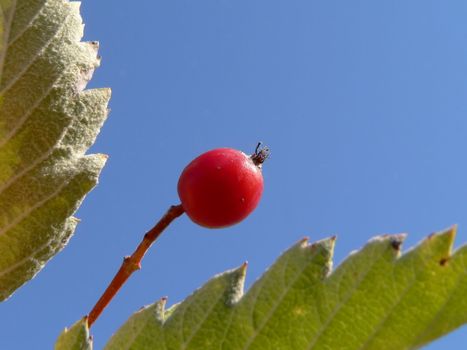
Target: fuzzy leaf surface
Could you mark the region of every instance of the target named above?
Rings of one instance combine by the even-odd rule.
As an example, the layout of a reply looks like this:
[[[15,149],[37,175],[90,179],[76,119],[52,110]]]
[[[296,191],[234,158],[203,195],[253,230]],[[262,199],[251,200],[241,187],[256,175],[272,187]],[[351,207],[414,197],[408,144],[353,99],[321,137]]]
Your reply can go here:
[[[374,238],[359,251],[353,253],[332,273],[333,238],[310,244],[303,240],[285,252],[243,296],[245,266],[216,276],[184,301],[165,310],[165,299],[146,307],[136,313],[115,333],[106,346],[107,350],[125,349],[180,350],[190,349],[261,350],[360,349],[388,350],[415,349],[467,323],[467,245],[451,254],[455,233],[455,227],[430,236],[413,249],[402,255],[399,250],[406,235],[387,235]]]
[[[79,3],[60,0],[0,0],[0,301],[6,299],[19,287],[34,276],[50,258],[64,247],[75,230],[78,220],[72,216],[85,196],[97,183],[99,174],[107,157],[100,154],[85,155],[86,150],[92,145],[107,115],[107,104],[110,97],[110,89],[83,90],[99,63],[97,42],[80,42],[83,35],[83,26],[79,11]]]

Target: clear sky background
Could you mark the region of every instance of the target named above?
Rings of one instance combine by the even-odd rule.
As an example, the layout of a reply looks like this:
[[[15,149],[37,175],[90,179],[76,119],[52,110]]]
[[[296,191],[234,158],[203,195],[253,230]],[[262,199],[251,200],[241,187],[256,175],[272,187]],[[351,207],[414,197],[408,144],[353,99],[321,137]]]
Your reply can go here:
[[[282,251],[304,236],[317,240],[337,233],[336,264],[376,234],[407,232],[406,250],[431,232],[459,223],[457,246],[467,241],[467,2],[463,0],[441,1],[421,0],[399,1],[270,0],[132,1],[99,0],[82,3],[86,40],[100,40],[103,60],[89,87],[112,87],[113,93],[109,118],[92,150],[110,155],[97,188],[88,196],[77,215],[82,221],[68,247],[51,261],[40,274],[0,307],[0,349],[50,349],[60,331],[88,312],[118,268],[124,255],[131,253],[144,234],[170,205],[178,202],[176,186],[180,172],[191,159],[209,149],[228,146],[251,153],[259,139],[271,146],[272,156],[264,167],[265,191],[258,209],[238,226],[220,230],[208,230],[195,225],[185,216],[173,224],[143,260],[143,269],[134,275],[92,328],[96,349],[101,349],[112,333],[138,308],[168,295],[170,305],[183,299],[212,276],[249,260],[247,283],[249,287]],[[467,331],[464,327],[426,348],[431,349],[464,349],[467,342]]]

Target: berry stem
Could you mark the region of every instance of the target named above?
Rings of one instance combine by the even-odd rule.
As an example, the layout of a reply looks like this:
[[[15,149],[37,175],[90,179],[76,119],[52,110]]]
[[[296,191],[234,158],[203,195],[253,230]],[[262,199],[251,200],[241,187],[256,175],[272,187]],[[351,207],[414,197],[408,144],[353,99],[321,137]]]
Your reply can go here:
[[[184,210],[181,204],[171,206],[169,209],[156,225],[145,234],[143,239],[131,256],[126,256],[120,268],[100,298],[92,309],[87,318],[88,326],[89,328],[94,323],[119,290],[132,274],[134,272],[141,269],[141,262],[144,256],[150,247],[161,234],[169,225],[172,221],[183,214]]]

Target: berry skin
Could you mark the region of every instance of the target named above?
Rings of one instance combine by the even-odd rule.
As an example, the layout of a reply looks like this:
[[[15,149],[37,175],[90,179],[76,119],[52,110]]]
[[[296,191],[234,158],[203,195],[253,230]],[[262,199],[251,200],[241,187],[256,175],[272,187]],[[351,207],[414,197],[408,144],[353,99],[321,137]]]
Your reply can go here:
[[[261,168],[262,163],[270,153],[266,147],[258,152],[259,144],[254,154],[249,156],[240,151],[229,148],[221,148],[212,150],[202,154],[193,160],[183,171],[178,182],[178,192],[183,208],[192,221],[202,226],[210,228],[219,228],[233,225],[243,220],[255,209],[259,202],[263,191],[263,178]]]

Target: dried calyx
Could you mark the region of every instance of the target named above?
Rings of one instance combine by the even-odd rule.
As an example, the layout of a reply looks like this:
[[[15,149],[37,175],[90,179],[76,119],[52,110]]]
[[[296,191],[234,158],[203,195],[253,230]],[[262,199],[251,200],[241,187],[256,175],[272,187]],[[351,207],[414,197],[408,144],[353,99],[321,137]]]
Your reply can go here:
[[[266,146],[262,146],[262,142],[258,142],[255,151],[251,156],[251,158],[253,162],[256,166],[261,167],[264,162],[270,155],[270,149]]]

